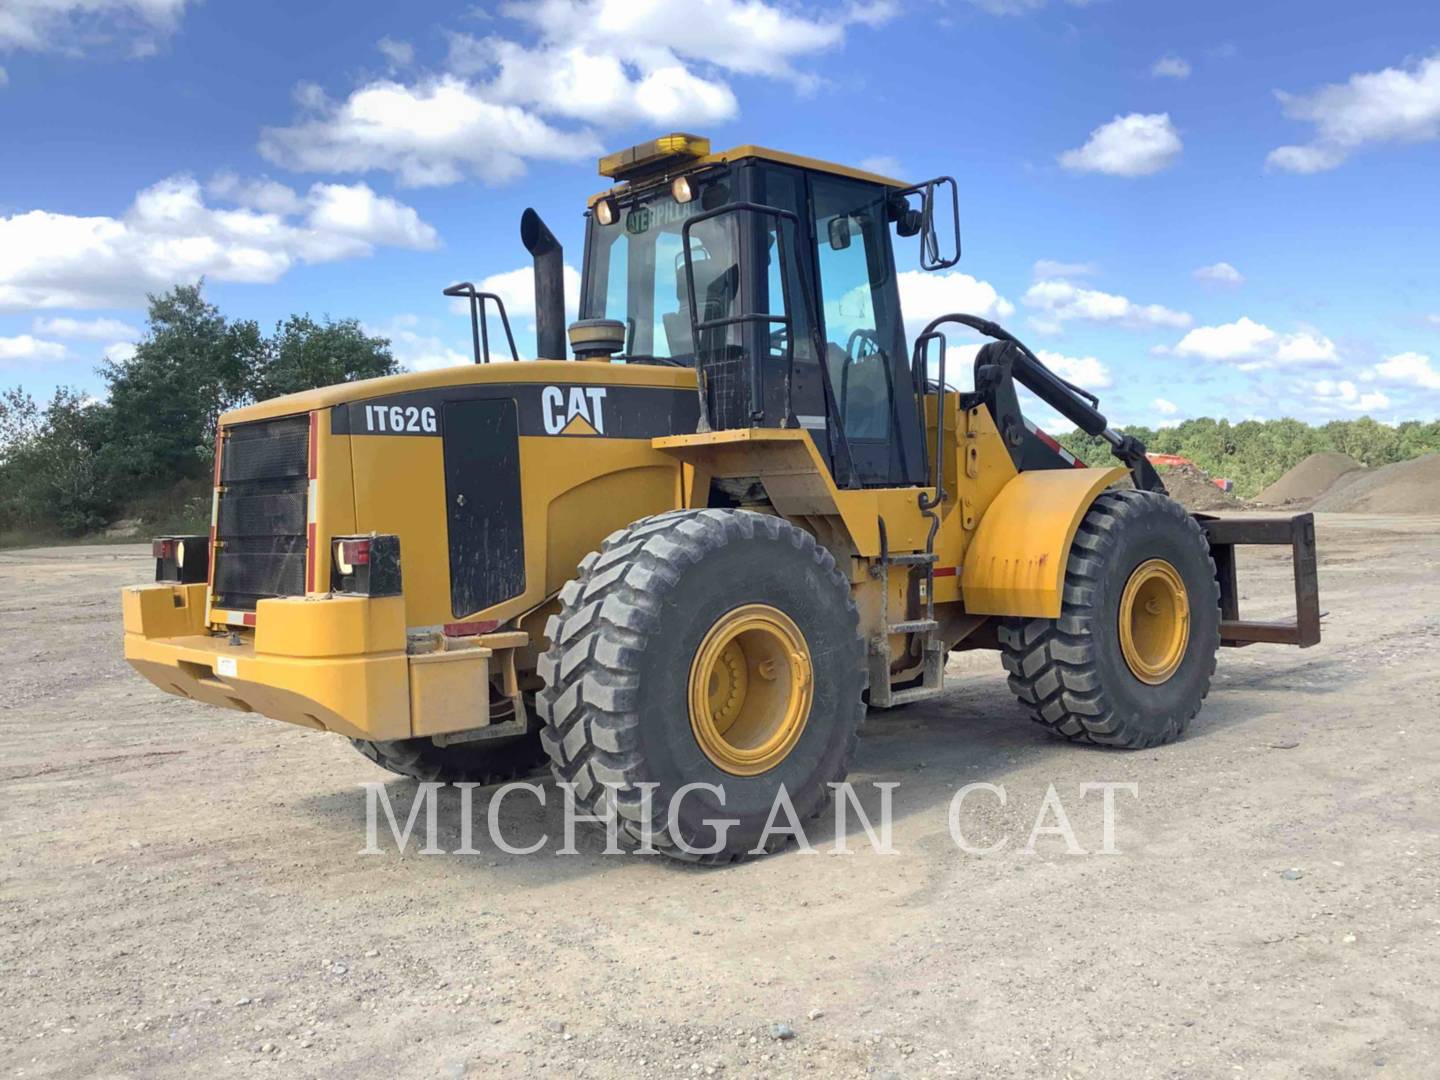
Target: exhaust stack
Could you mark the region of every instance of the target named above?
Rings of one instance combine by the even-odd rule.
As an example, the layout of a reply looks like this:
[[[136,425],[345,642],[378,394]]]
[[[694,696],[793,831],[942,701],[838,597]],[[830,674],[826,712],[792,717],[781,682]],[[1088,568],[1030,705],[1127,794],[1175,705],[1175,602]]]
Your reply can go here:
[[[538,359],[567,359],[562,247],[534,209],[528,207],[521,217],[521,241],[531,254],[534,262],[536,329],[536,353]]]

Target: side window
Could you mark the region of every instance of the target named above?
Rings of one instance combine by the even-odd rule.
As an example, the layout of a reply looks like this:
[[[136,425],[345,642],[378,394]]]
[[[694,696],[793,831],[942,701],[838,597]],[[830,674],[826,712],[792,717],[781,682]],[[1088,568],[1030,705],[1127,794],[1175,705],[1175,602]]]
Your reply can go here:
[[[879,309],[890,285],[883,201],[871,186],[818,177],[813,182],[818,269],[823,300],[827,368],[846,435],[853,440],[884,440],[889,437],[892,418],[892,355],[896,338],[894,313]]]

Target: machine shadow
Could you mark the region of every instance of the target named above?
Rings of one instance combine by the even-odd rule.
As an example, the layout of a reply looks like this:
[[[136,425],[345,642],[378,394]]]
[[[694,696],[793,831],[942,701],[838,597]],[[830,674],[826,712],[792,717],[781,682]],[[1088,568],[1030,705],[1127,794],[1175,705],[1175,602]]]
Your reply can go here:
[[[867,818],[879,822],[880,784],[893,784],[892,822],[930,813],[943,823],[950,798],[965,784],[980,781],[1003,784],[1008,776],[1047,758],[1083,754],[1105,757],[1129,752],[1062,741],[1032,722],[1010,693],[1001,674],[968,675],[940,698],[900,709],[869,712],[848,779]],[[458,865],[483,877],[503,876],[530,885],[614,872],[640,872],[649,863],[677,873],[722,872],[658,856],[606,855],[604,828],[580,822],[574,832],[574,854],[560,855],[564,840],[563,794],[543,771],[526,780],[545,792],[543,807],[533,792],[515,790],[504,796],[495,815],[499,833],[511,848],[538,846],[533,854],[515,854],[496,846],[489,833],[489,815],[499,787],[476,788],[472,793],[470,853],[454,854],[463,847],[461,793],[451,786],[439,789],[437,803],[437,846],[449,857],[423,856],[425,821],[421,813],[403,854],[397,847],[382,806],[376,810],[378,854],[356,857],[422,865],[437,858],[449,874]],[[358,781],[354,786],[300,799],[294,805],[316,821],[344,836],[358,853],[366,841],[369,796]],[[1187,742],[1239,725],[1262,721],[1270,710],[1259,711],[1227,698],[1218,684],[1196,724],[1185,734]],[[399,827],[403,829],[419,789],[414,782],[397,778],[383,784]],[[836,837],[834,813],[828,812],[804,826],[808,841],[819,851],[834,850]],[[862,850],[869,841],[854,810],[847,814],[846,842],[850,850]],[[793,844],[772,858],[787,858],[797,851]]]

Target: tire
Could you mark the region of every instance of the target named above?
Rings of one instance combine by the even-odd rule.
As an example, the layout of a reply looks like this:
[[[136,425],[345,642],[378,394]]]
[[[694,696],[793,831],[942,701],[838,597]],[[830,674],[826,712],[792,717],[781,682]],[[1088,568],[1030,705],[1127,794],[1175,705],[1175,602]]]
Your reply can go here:
[[[1219,645],[1219,589],[1206,538],[1194,518],[1168,497],[1135,489],[1102,492],[1083,519],[1068,556],[1061,617],[1057,620],[1009,618],[997,629],[1010,687],[1036,721],[1063,738],[1137,750],[1170,742],[1184,731],[1207,695]],[[1176,634],[1160,652],[1174,670],[1135,655],[1136,644],[1122,640],[1121,615],[1130,584],[1165,571],[1151,569],[1158,561],[1168,565],[1183,586],[1187,618],[1173,620]],[[1188,620],[1188,637],[1177,640]],[[1152,612],[1171,610],[1157,603]]]
[[[780,849],[791,837],[771,836],[757,849],[782,784],[802,824],[824,811],[832,793],[828,785],[846,777],[864,712],[865,654],[848,580],[810,534],[776,516],[737,510],[681,510],[641,520],[610,536],[579,565],[579,575],[560,592],[561,609],[546,625],[550,646],[537,665],[545,686],[536,697],[544,742],[557,780],[575,784],[576,801],[590,813],[601,813],[610,801],[604,784],[613,784],[622,840],[632,846],[648,835],[653,849],[685,861],[718,864]],[[809,706],[782,757],[746,776],[717,765],[718,750],[701,745],[706,729],[690,705],[697,685],[711,686],[698,712],[707,715],[716,684],[703,678],[705,657],[717,655],[711,642],[746,611],[774,611],[801,634],[810,664],[786,665],[785,674],[808,670]],[[684,784],[717,784],[724,796],[695,788],[682,800],[673,833],[668,820],[671,798]],[[734,822],[726,832],[709,824],[719,818]],[[647,809],[641,784],[653,784]],[[742,724],[750,699],[742,696]],[[776,679],[773,664],[762,677]]]
[[[461,783],[496,784],[532,775],[544,765],[547,760],[537,729],[522,734],[499,739],[440,746],[427,737],[388,741],[350,740],[355,749],[374,763],[396,774],[420,781],[438,781],[444,783]]]

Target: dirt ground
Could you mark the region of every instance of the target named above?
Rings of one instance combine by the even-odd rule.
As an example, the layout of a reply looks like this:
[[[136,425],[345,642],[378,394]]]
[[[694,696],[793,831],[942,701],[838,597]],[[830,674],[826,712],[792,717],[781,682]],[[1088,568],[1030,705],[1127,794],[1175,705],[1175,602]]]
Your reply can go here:
[[[852,780],[895,783],[894,855],[877,854],[852,825],[850,855],[833,854],[833,831],[811,832],[818,855],[794,851],[724,870],[701,870],[643,856],[602,857],[603,835],[582,832],[579,856],[560,856],[558,799],[542,810],[524,793],[506,800],[500,820],[513,845],[552,836],[543,855],[507,856],[483,839],[488,792],[476,792],[477,856],[397,854],[381,817],[383,854],[364,856],[365,782],[388,778],[338,738],[166,697],[121,661],[118,589],[151,571],[139,546],[0,552],[0,1076],[526,1076],[1435,1077],[1440,1051],[1440,731],[1440,518],[1328,516],[1319,519],[1326,642],[1305,652],[1263,646],[1224,652],[1207,707],[1184,740],[1157,751],[1124,753],[1060,744],[1021,716],[990,653],[952,662],[953,688],[940,700],[868,719]],[[1056,834],[1023,851],[1050,784],[1087,852],[1101,847],[1101,798],[1082,783],[1134,782],[1116,797],[1116,855],[1071,855]],[[1288,588],[1278,553],[1258,552],[1243,563],[1253,613],[1279,614]],[[946,826],[951,796],[977,780],[1005,786],[1006,805],[984,792],[968,797],[957,820],[972,846],[1008,841],[988,857],[961,852]],[[442,802],[441,846],[459,846],[454,792]],[[414,787],[396,779],[386,789],[404,812]]]

